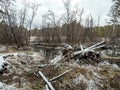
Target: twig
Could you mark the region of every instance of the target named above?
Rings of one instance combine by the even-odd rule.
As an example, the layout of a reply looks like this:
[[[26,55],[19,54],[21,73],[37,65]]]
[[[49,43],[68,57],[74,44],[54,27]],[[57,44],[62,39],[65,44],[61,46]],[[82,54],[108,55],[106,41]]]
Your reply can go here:
[[[61,74],[49,80],[49,81],[53,81],[61,77],[71,71],[73,69],[69,69],[71,70],[68,70]]]
[[[38,79],[39,75],[34,72],[33,73]]]

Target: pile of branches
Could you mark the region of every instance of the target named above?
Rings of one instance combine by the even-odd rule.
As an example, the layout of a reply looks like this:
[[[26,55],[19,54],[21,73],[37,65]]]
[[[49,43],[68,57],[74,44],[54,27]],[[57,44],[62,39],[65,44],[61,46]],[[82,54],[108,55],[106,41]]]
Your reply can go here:
[[[75,61],[76,59],[79,64],[89,63],[87,64],[91,63],[89,64],[98,63],[100,62],[100,58],[101,58],[100,54],[95,52],[89,51],[88,52],[82,53],[78,55],[77,55],[74,57],[73,58]]]
[[[64,57],[64,60],[73,60],[79,62],[80,64],[87,63],[91,64],[95,63],[99,63],[100,61],[101,56],[100,55],[100,54],[95,50],[103,47],[106,45],[102,45],[106,42],[104,41],[101,42],[86,48],[82,48],[84,47],[81,45],[80,46],[81,49],[77,51],[75,51],[75,50],[72,46],[68,45],[65,45],[63,49],[62,48],[62,53]]]

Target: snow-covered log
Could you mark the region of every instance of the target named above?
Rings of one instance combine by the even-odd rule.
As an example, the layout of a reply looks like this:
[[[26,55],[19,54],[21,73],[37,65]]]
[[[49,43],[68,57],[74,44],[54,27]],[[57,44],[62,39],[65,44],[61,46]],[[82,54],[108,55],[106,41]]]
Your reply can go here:
[[[41,71],[38,72],[39,74],[43,79],[46,83],[50,89],[51,90],[55,90],[51,83],[51,82],[48,81],[48,80]]]

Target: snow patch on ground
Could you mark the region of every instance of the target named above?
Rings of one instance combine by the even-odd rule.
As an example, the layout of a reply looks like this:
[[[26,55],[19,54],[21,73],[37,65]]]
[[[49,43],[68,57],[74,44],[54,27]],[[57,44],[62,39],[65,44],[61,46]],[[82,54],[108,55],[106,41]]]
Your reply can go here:
[[[4,64],[5,63],[7,62],[3,59],[3,56],[0,56],[0,70],[1,70],[4,68],[2,67]]]
[[[68,50],[70,49],[74,49],[73,48],[71,45],[67,44],[66,45],[65,43],[64,48]]]
[[[60,55],[58,55],[53,59],[51,60],[51,64],[55,64],[64,58],[62,53],[62,52],[58,54]]]
[[[0,90],[19,90],[12,85],[7,85],[1,82],[0,83]]]
[[[113,71],[116,70],[120,70],[119,66],[118,66],[115,64],[111,64],[105,61],[100,63],[97,65],[86,64],[80,65],[76,62],[71,62],[67,63],[63,62],[62,63],[59,61],[63,59],[63,57],[62,53],[58,53],[60,54],[55,57],[55,58],[50,61],[51,64],[56,64],[56,66],[55,67],[51,66],[50,65],[51,69],[52,67],[57,70],[58,69],[60,69],[61,70],[60,74],[62,71],[62,70],[65,71],[65,69],[73,69],[75,70],[75,74],[74,71],[66,75],[68,78],[71,73],[71,76],[69,80],[68,81],[65,79],[63,80],[67,83],[69,83],[69,81],[75,82],[73,84],[74,84],[78,85],[82,83],[85,84],[86,88],[86,90],[99,90],[99,87],[96,85],[100,85],[103,84],[105,78],[107,80],[109,78],[108,76],[113,77],[112,73],[117,73]],[[39,68],[35,68],[40,64],[42,68],[43,67],[48,65],[49,64],[45,64],[42,66],[42,64],[40,62],[41,58],[40,54],[36,53],[28,54],[29,53],[20,52],[16,52],[14,53],[0,54],[0,68],[2,68],[2,65],[7,61],[11,65],[10,70],[11,70],[10,73],[13,73],[13,76],[15,71],[16,74],[16,76],[12,77],[14,78],[10,81],[13,83],[13,82],[16,78],[17,80],[19,75],[23,75],[23,73],[27,74],[26,76],[32,75],[31,74],[31,72],[36,70]],[[14,85],[7,85],[1,82],[0,83],[0,90],[19,90],[15,88]],[[30,89],[25,89],[27,88],[31,88],[28,86],[31,86],[31,82],[28,82],[27,79],[23,78],[22,80],[21,78],[22,83],[22,87],[24,87],[20,90],[32,90]],[[3,56],[7,56],[7,58],[3,58]],[[70,84],[71,88],[72,86],[72,84]],[[49,66],[48,66],[48,70],[49,70]],[[110,72],[107,72],[108,70]],[[102,72],[103,74],[103,75],[101,74]],[[107,76],[106,74],[106,73],[108,74]],[[58,72],[53,72],[56,73]],[[65,77],[64,75],[63,78]],[[47,72],[49,73],[49,71]],[[61,90],[63,90],[62,88]],[[9,75],[8,76],[9,78]],[[40,81],[39,82],[40,84]]]
[[[87,81],[87,79],[81,74],[74,79],[73,80],[74,83],[76,84],[80,84],[82,82],[86,83]]]
[[[83,82],[83,83],[87,85],[87,90],[99,90],[97,86],[96,85],[94,80],[87,80],[84,75],[81,74],[78,76],[74,79],[73,78],[73,82],[77,85],[78,85]]]
[[[95,83],[95,81],[91,80],[87,82],[87,87],[88,85],[87,90],[99,90]]]

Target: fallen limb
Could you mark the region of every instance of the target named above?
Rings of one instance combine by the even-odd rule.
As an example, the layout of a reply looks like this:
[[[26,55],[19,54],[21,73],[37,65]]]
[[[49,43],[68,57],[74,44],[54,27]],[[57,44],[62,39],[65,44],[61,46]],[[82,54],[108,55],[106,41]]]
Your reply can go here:
[[[45,84],[46,90],[50,90],[47,84],[46,86]]]
[[[103,42],[97,43],[97,44],[93,45],[83,50],[83,49],[81,51],[77,51],[73,53],[74,56],[79,54],[83,52],[90,51],[99,47],[100,48],[98,45],[100,45],[103,44],[105,41],[102,41]],[[97,45],[98,47],[96,47]]]
[[[80,47],[83,52],[83,47],[80,43]]]
[[[38,79],[39,75],[34,72],[33,73]]]
[[[39,74],[43,79],[46,83],[50,89],[51,90],[55,90],[51,83],[51,81],[50,83],[41,71],[38,72]]]
[[[61,74],[49,80],[49,81],[53,81],[60,78],[61,77],[71,71],[73,69],[69,69],[71,70],[68,70]]]
[[[89,47],[89,49],[91,49],[95,47],[104,43],[106,41],[102,41],[98,43]]]
[[[101,48],[105,46],[106,45],[102,45],[97,47],[92,48],[93,50]]]

